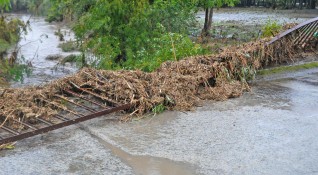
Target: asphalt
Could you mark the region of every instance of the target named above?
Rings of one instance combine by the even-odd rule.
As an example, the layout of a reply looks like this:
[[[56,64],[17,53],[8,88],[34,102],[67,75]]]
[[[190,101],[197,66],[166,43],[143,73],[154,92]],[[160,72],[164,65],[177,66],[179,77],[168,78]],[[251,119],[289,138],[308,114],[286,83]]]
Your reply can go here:
[[[177,112],[169,111],[159,115],[148,115],[145,119],[124,123],[102,118],[92,120],[79,125],[69,127],[18,142],[15,149],[0,152],[0,174],[28,174],[32,175],[43,174],[121,174],[161,175],[205,174],[209,175],[220,174],[318,174],[318,69],[309,70],[270,76],[265,78],[260,78],[252,84],[252,90],[241,97],[221,102],[204,102],[201,106],[190,112]]]

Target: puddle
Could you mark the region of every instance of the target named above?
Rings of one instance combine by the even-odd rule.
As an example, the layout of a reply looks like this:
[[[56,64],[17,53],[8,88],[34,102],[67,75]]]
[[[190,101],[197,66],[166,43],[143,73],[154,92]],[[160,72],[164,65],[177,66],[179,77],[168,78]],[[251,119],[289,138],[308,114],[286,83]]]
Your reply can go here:
[[[94,138],[98,140],[103,146],[110,150],[114,156],[116,156],[121,159],[121,160],[132,168],[135,174],[140,175],[165,175],[169,174],[174,175],[191,175],[196,174],[195,172],[195,168],[191,165],[187,164],[183,162],[178,162],[163,158],[156,157],[150,156],[144,156],[134,155],[130,154],[119,148],[109,143],[95,134],[88,128],[82,125],[81,128],[87,132]]]

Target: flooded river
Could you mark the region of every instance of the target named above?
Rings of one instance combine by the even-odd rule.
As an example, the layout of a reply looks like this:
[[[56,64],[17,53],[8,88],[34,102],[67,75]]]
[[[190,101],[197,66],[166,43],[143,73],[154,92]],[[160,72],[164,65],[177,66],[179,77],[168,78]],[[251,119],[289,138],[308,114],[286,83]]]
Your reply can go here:
[[[172,174],[176,175],[193,174],[219,175],[220,174],[318,174],[318,141],[317,137],[318,129],[318,68],[304,71],[265,78],[255,81],[251,93],[245,93],[242,97],[228,100],[223,102],[207,102],[201,107],[192,112],[166,112],[157,116],[149,116],[140,121],[133,121],[129,123],[121,123],[103,118],[95,119],[87,122],[23,140],[17,143],[15,150],[0,151],[1,174],[104,174],[121,175],[125,174],[148,175],[161,175]],[[44,22],[43,18],[33,18],[31,24],[34,28],[21,43],[38,39],[43,34],[50,36],[42,42],[34,42],[28,47],[23,47],[22,54],[33,63],[33,73],[30,77],[25,79],[24,84],[40,84],[76,71],[74,67],[60,67],[54,72],[56,62],[44,60],[46,56],[52,54],[66,54],[56,47],[60,41],[52,34],[58,29],[57,25]],[[274,14],[255,12],[254,16],[247,12],[226,12],[216,14],[216,19],[232,19],[250,21],[252,17],[257,21],[265,19]],[[27,19],[27,16],[22,15],[21,19]],[[308,18],[297,18],[303,21]],[[230,18],[229,14],[233,14],[233,18]],[[17,82],[14,86],[21,86]],[[274,15],[279,18],[279,13]],[[286,14],[280,16],[285,18]],[[257,17],[258,13],[263,14]]]
[[[23,82],[12,82],[11,87],[20,87],[30,85],[40,85],[76,72],[77,70],[76,66],[68,64],[65,66],[58,65],[58,61],[46,60],[45,58],[50,55],[59,55],[66,56],[74,53],[64,53],[58,46],[60,43],[58,36],[53,34],[60,29],[64,35],[65,40],[69,40],[74,38],[72,32],[66,27],[58,23],[50,23],[46,22],[44,17],[31,16],[27,14],[11,14],[10,17],[16,17],[26,22],[26,21],[30,20],[30,25],[31,29],[21,40],[19,44],[21,47],[19,57],[23,57],[25,61],[30,63],[32,72],[29,76],[24,76]],[[215,10],[214,18],[215,22],[234,22],[243,25],[263,25],[268,19],[277,20],[281,23],[302,22],[318,15],[317,11],[306,11],[302,13],[298,11],[284,12],[267,10],[267,11],[259,9],[254,10],[242,9],[227,9],[223,10]],[[204,13],[199,11],[198,17],[202,19],[204,18]]]
[[[19,43],[19,45],[21,48],[19,54],[19,58],[23,57],[25,61],[31,64],[31,68],[32,72],[29,76],[24,76],[23,82],[12,82],[12,87],[19,87],[29,85],[38,85],[46,83],[58,78],[68,75],[77,71],[76,65],[66,65],[64,66],[58,65],[58,61],[47,60],[46,57],[50,55],[59,55],[66,56],[70,54],[79,54],[77,53],[66,53],[61,50],[58,46],[61,42],[59,40],[58,36],[53,34],[60,29],[64,35],[65,40],[69,40],[74,38],[72,32],[66,27],[59,26],[59,24],[46,22],[43,17],[37,17],[31,16],[27,14],[11,14],[10,17],[16,17],[20,19],[25,22],[30,20],[30,29],[26,35],[25,34]]]
[[[309,10],[305,11],[297,10],[274,10],[259,8],[235,8],[233,9],[226,9],[214,10],[214,14],[213,18],[214,22],[229,22],[238,23],[244,25],[253,25],[257,24],[260,25],[264,25],[269,20],[278,22],[279,24],[294,23],[299,23],[303,22],[307,20],[318,16],[318,10]],[[205,12],[200,11],[197,16],[203,20],[205,16]]]

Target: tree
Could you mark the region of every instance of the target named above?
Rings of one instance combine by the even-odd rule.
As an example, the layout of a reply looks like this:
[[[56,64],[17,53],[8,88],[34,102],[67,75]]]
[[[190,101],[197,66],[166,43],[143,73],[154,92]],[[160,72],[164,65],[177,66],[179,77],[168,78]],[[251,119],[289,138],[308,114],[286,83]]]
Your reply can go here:
[[[212,26],[213,10],[215,7],[218,8],[219,8],[225,5],[230,6],[234,6],[235,4],[236,3],[240,1],[238,0],[198,0],[198,6],[199,8],[203,8],[205,11],[205,18],[204,27],[203,27],[201,35],[204,37],[206,37],[210,35],[210,31]]]
[[[0,0],[0,9],[2,13],[4,10],[9,10],[10,6],[11,6],[10,1],[11,0]]]
[[[177,49],[179,45],[189,45],[188,50],[182,50],[184,55],[190,55],[196,51],[194,45],[188,37],[190,21],[195,19],[194,11],[197,3],[193,0],[151,0],[97,0],[85,12],[80,15],[73,28],[83,52],[93,53],[101,59],[98,62],[98,66],[105,69],[111,69],[120,67],[124,67],[128,69],[138,67],[132,65],[139,64],[148,64],[154,60],[161,62],[168,58],[174,59],[171,42],[173,39]],[[86,0],[74,1],[71,8]],[[176,57],[181,57],[181,50],[176,52]],[[144,70],[153,70],[155,66],[151,66]]]

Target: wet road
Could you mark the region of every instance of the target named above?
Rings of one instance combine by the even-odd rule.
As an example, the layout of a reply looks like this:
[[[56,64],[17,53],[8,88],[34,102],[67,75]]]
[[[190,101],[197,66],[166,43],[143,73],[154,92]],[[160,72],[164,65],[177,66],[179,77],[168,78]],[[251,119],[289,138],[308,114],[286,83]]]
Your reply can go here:
[[[147,175],[168,174],[182,175],[189,174],[318,174],[318,73],[318,68],[304,71],[282,75],[263,78],[253,83],[252,91],[243,95],[242,97],[222,102],[208,102],[203,106],[198,108],[193,112],[166,112],[157,116],[149,116],[145,119],[128,123],[119,123],[112,120],[102,119],[96,119],[85,123],[24,140],[19,142],[14,150],[0,152],[0,174],[135,174]]]

